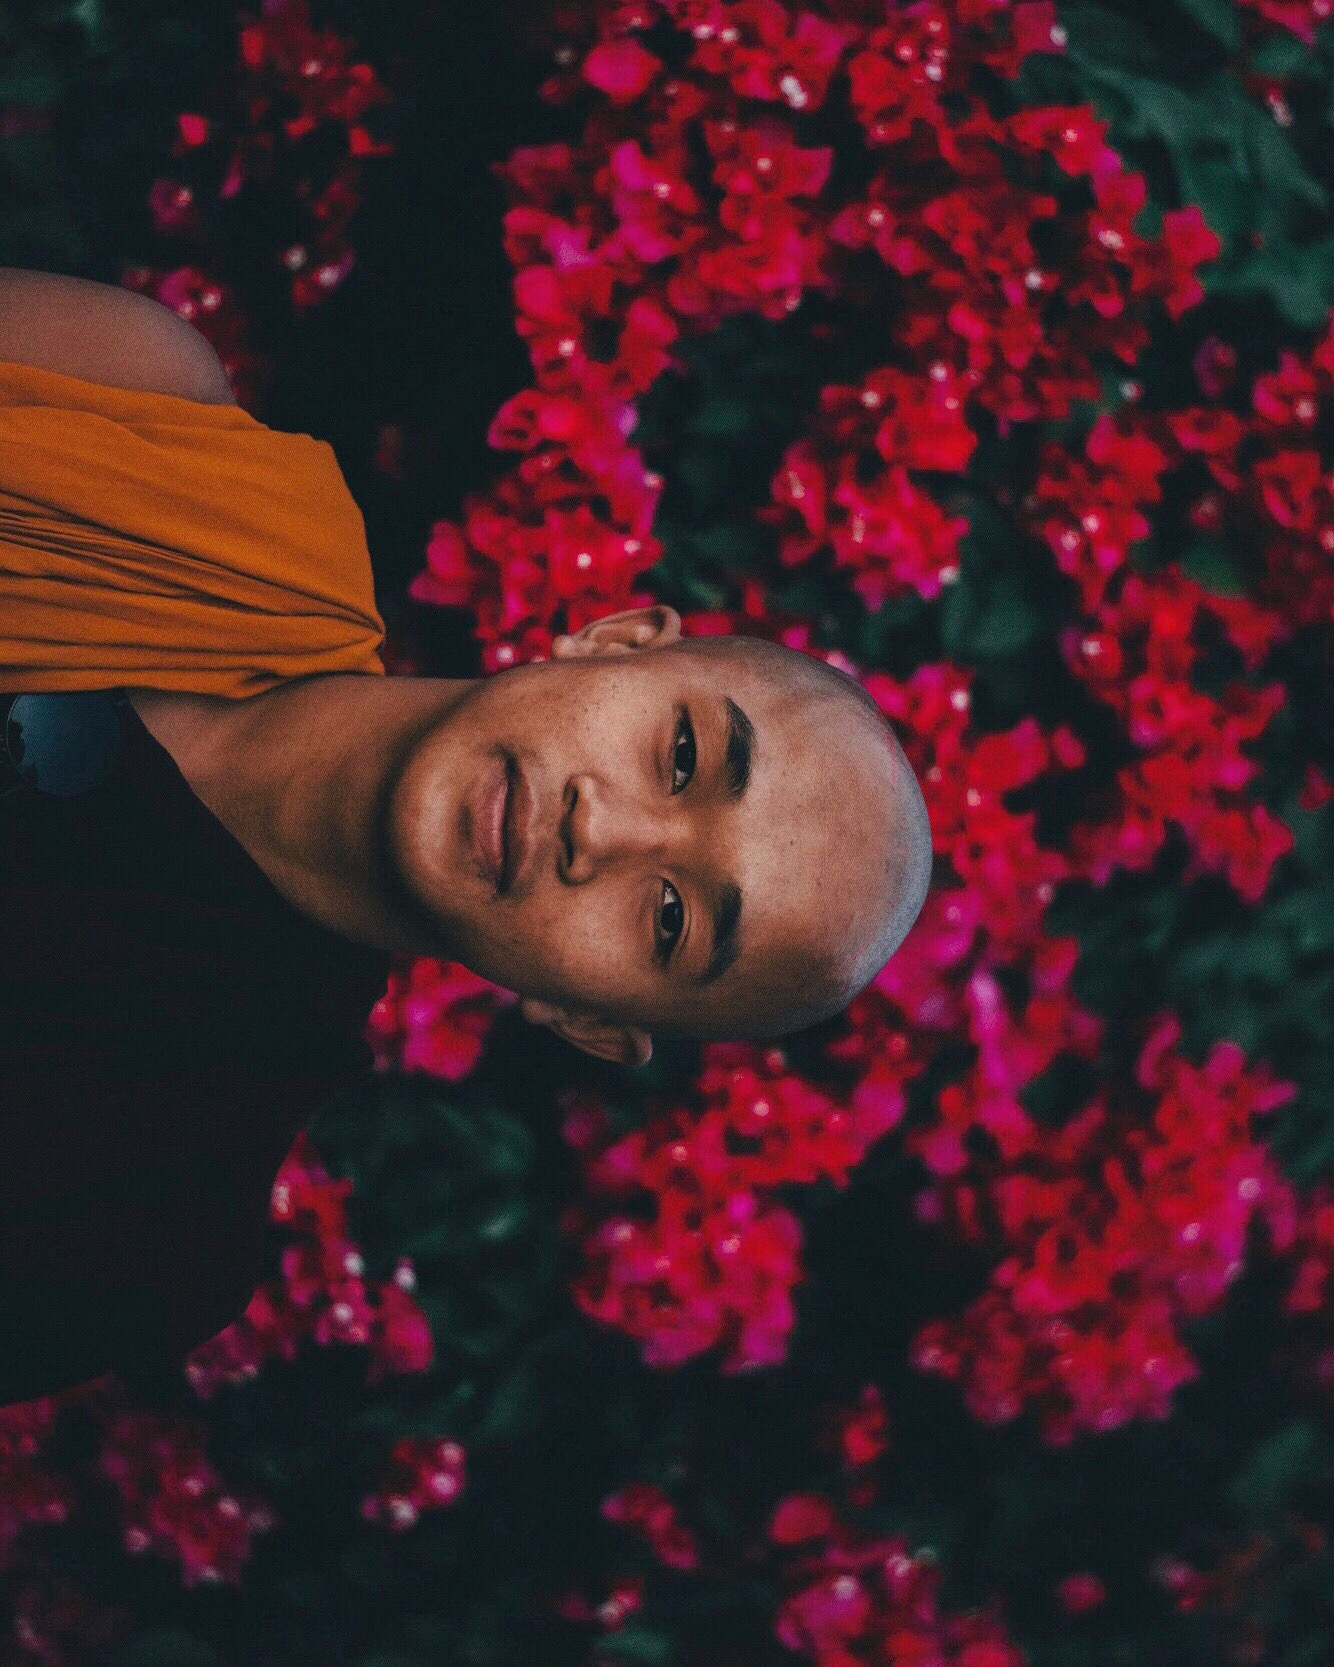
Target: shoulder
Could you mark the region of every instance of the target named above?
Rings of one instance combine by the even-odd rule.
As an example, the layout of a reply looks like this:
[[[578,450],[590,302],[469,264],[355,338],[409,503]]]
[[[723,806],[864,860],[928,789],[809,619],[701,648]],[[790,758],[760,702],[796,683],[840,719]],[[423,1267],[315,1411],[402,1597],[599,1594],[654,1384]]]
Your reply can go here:
[[[0,360],[27,364],[102,385],[170,394],[212,404],[236,403],[220,360],[210,342],[189,321],[155,299],[123,287],[71,275],[0,266]]]

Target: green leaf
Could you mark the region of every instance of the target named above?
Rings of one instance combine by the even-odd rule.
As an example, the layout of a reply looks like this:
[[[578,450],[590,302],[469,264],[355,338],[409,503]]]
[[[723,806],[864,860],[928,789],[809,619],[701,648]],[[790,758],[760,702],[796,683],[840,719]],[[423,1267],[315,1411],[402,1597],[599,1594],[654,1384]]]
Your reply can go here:
[[[182,1628],[171,1626],[159,1626],[143,1632],[117,1648],[112,1659],[115,1667],[221,1667],[221,1658],[213,1647]]]
[[[740,399],[715,396],[704,401],[689,420],[687,431],[691,436],[716,440],[740,440],[753,429],[753,414],[749,405]]]
[[[1208,295],[1244,296],[1259,293],[1267,295],[1284,319],[1304,331],[1318,330],[1323,326],[1334,303],[1334,233],[1319,242],[1297,250],[1285,242],[1272,243],[1241,258],[1204,267],[1202,279]]]
[[[1235,554],[1223,540],[1201,537],[1191,542],[1182,553],[1181,564],[1188,575],[1213,594],[1230,597],[1240,597],[1248,594],[1248,588],[1243,570]]]
[[[1324,1178],[1334,1178],[1334,1120],[1326,1120],[1319,1125],[1309,1147],[1284,1153],[1283,1170],[1295,1185],[1307,1187]]]
[[[1176,176],[1181,200],[1198,204],[1208,224],[1229,239],[1254,229],[1266,240],[1293,235],[1316,212],[1326,209],[1327,193],[1305,170],[1291,142],[1269,113],[1249,98],[1234,75],[1220,71],[1187,92],[1170,80],[1145,75],[1120,64],[1089,60],[1079,67],[1093,94],[1111,94],[1100,99],[1111,119],[1113,143],[1135,140],[1159,143],[1164,148]]]
[[[1167,79],[1145,75],[1118,65],[1092,61],[1080,66],[1084,79],[1115,94],[1122,113],[1113,120],[1120,133],[1113,137],[1160,140],[1174,157],[1208,139],[1229,141],[1231,93],[1236,84],[1230,76],[1216,75],[1202,85],[1198,94],[1187,93]]]
[[[941,638],[951,651],[967,659],[994,658],[1013,653],[1032,642],[1044,627],[1028,574],[1016,565],[1014,528],[1010,520],[986,497],[961,495],[947,506],[966,515],[970,527],[961,547],[962,567],[960,578],[941,591]]]
[[[1289,945],[1281,933],[1263,925],[1258,927],[1248,940],[1247,969],[1255,980],[1276,990],[1286,987],[1292,971],[1292,960]]]
[[[520,1198],[513,1201],[492,1212],[479,1223],[475,1229],[477,1238],[493,1243],[514,1237],[529,1225],[531,1212],[526,1201]]]
[[[516,1177],[530,1171],[535,1158],[535,1142],[531,1131],[517,1118],[498,1113],[494,1113],[482,1121],[486,1140],[484,1171],[494,1177]]]
[[[1276,1430],[1260,1443],[1228,1486],[1228,1493],[1235,1510],[1244,1521],[1253,1524],[1272,1519],[1283,1509],[1294,1489],[1311,1470],[1323,1444],[1314,1422],[1305,1418],[1296,1418]]]
[[[949,655],[966,659],[972,630],[980,610],[973,584],[966,572],[956,581],[941,592],[940,617],[940,633],[942,646]]]
[[[1124,13],[1114,14],[1096,5],[1072,5],[1061,8],[1061,21],[1068,33],[1067,58],[1081,69],[1094,65],[1117,65],[1134,70],[1171,73],[1165,55],[1149,33],[1140,27],[1133,17]]]
[[[76,0],[69,8],[69,16],[85,29],[87,36],[86,47],[90,53],[103,54],[109,50],[112,37],[103,0]]]
[[[1015,652],[1031,643],[1039,633],[1042,622],[1030,602],[1023,581],[1013,571],[997,574],[989,585],[984,599],[968,630],[967,642],[972,653],[980,657],[991,657]]]
[[[1232,0],[1176,0],[1177,5],[1203,29],[1230,50],[1234,50],[1240,45],[1240,31],[1236,8]]]
[[[1296,1640],[1285,1650],[1284,1667],[1325,1667],[1334,1651],[1334,1641],[1327,1632],[1322,1631]]]
[[[55,103],[65,90],[61,77],[46,54],[37,47],[25,45],[0,66],[0,104],[21,103],[44,107]]]
[[[1278,30],[1256,46],[1250,57],[1251,68],[1261,74],[1285,78],[1298,76],[1311,77],[1317,73],[1313,54],[1300,38],[1284,30]]]
[[[620,1660],[628,1663],[643,1664],[647,1667],[657,1667],[671,1660],[674,1652],[671,1639],[665,1635],[641,1625],[628,1625],[599,1640],[599,1655],[608,1662]]]
[[[695,530],[690,537],[696,556],[728,569],[758,558],[763,551],[764,539],[761,529],[752,523],[731,521],[713,523]]]
[[[522,1360],[505,1375],[487,1401],[480,1423],[468,1434],[469,1449],[516,1440],[540,1421],[543,1409],[543,1398],[539,1375],[534,1369],[531,1360]]]
[[[722,448],[695,447],[683,452],[675,470],[693,520],[704,521],[711,519],[722,505],[729,501],[732,479],[732,463]]]
[[[1294,893],[1288,903],[1275,905],[1272,912],[1275,919],[1286,926],[1300,952],[1312,956],[1327,956],[1334,952],[1334,891],[1313,890]]]
[[[1268,112],[1240,94],[1233,101],[1239,133],[1244,140],[1251,173],[1264,195],[1258,207],[1262,210],[1260,225],[1285,223],[1286,215],[1266,221],[1263,211],[1278,198],[1285,204],[1301,203],[1318,210],[1328,207],[1328,195],[1324,188],[1304,171],[1299,157],[1285,132]]]
[[[1175,162],[1179,192],[1183,201],[1200,205],[1208,225],[1222,239],[1225,254],[1254,224],[1254,207],[1251,191],[1233,156],[1221,146],[1178,152]],[[1206,262],[1200,274],[1205,282],[1216,262]]]

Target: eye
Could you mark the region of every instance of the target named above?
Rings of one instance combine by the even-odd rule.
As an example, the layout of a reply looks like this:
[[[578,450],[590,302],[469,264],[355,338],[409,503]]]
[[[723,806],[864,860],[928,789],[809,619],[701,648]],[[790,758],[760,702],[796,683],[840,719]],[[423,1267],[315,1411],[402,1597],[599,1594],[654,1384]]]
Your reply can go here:
[[[695,740],[688,712],[683,710],[677,728],[672,757],[673,794],[682,791],[692,777],[696,766],[696,751]],[[684,776],[683,780],[677,781],[678,774]]]
[[[669,959],[684,926],[684,909],[679,895],[670,882],[664,881],[662,906],[659,915],[659,930],[656,945],[658,959],[665,965]]]

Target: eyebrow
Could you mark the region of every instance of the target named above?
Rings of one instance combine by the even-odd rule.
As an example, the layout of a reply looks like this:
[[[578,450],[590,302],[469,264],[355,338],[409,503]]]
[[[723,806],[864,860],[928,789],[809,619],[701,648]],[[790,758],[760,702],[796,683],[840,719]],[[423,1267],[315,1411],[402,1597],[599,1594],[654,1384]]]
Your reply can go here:
[[[739,922],[742,900],[740,887],[729,880],[721,885],[711,902],[712,948],[707,965],[694,981],[696,988],[703,988],[715,982],[736,961],[739,951]],[[724,762],[728,799],[737,800],[745,793],[750,779],[755,748],[753,725],[744,710],[729,697],[723,697],[726,716],[726,738]]]
[[[750,778],[754,751],[754,728],[745,712],[729,697],[725,697],[726,725],[725,769],[727,777],[729,798],[738,799],[744,794]]]

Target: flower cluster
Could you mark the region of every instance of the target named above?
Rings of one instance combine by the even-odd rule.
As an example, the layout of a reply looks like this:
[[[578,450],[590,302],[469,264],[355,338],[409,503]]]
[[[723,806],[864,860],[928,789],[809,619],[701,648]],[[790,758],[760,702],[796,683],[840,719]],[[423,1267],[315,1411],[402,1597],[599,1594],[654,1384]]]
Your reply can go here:
[[[1281,1305],[1291,1319],[1285,1338],[1278,1350],[1275,1364],[1308,1393],[1311,1400],[1325,1415],[1334,1404],[1334,1186],[1323,1180],[1301,1199],[1290,1243],[1282,1262],[1288,1282]]]
[[[283,1281],[258,1291],[241,1319],[191,1354],[185,1373],[201,1400],[211,1400],[222,1386],[254,1378],[268,1358],[294,1359],[303,1340],[368,1344],[372,1384],[392,1373],[424,1371],[434,1351],[426,1319],[409,1294],[416,1280],[406,1258],[379,1290],[367,1290],[361,1256],[346,1234],[345,1204],[350,1182],[332,1182],[315,1159],[302,1135],[275,1180],[271,1216],[298,1235],[283,1255]],[[240,1499],[225,1487],[206,1458],[201,1426],[164,1416],[114,1408],[105,1413],[100,1466],[121,1493],[123,1546],[133,1555],[152,1550],[180,1560],[184,1582],[239,1581],[255,1533],[273,1529],[275,1514],[257,1499]],[[403,1527],[403,1510],[444,1503],[461,1489],[462,1450],[452,1443],[429,1443],[428,1448],[395,1449],[383,1487],[363,1503],[367,1518]],[[31,1472],[27,1520],[67,1513],[70,1498],[45,1486],[42,1472]],[[16,1442],[24,1436],[11,1411],[6,1425]],[[52,1401],[14,1410],[41,1413]]]
[[[1035,124],[993,122],[973,84],[977,71],[1013,76],[1028,53],[1064,44],[1052,6],[919,8],[877,28],[856,16],[824,18],[769,0],[561,9],[565,27],[596,35],[584,53],[564,47],[565,70],[543,87],[554,103],[598,87],[608,101],[591,115],[581,142],[521,148],[496,170],[511,192],[504,247],[515,268],[516,326],[528,344],[538,384],[497,414],[489,443],[522,453],[522,462],[485,497],[468,498],[462,527],[438,522],[412,596],[472,608],[489,668],[545,655],[559,612],[567,629],[635,600],[634,580],[661,555],[649,530],[662,483],[631,446],[635,401],[666,368],[680,369],[672,344],[742,313],[782,319],[811,292],[885,303],[860,272],[857,255],[871,244],[899,288],[890,307],[915,362],[934,366],[935,381],[885,370],[859,390],[825,389],[825,430],[792,449],[774,492],[781,506],[802,492],[802,528],[779,547],[789,564],[831,544],[870,603],[914,579],[928,596],[958,568],[956,542],[967,523],[939,512],[910,480],[908,468],[962,468],[974,440],[963,420],[967,397],[1009,420],[1045,412],[1016,382],[1021,316],[1041,344],[1041,302],[1058,275],[1040,272],[1023,222],[1057,213],[1057,198],[1006,190],[1000,153],[1051,148],[1117,177],[1114,153],[1092,140],[1082,112],[1046,112],[1067,143]],[[1157,243],[1135,237],[1114,261],[1091,231],[1080,279],[1129,303],[1133,290],[1171,300],[1189,291],[1189,261],[1210,251],[1186,238],[1190,210]],[[871,183],[851,201],[830,188],[833,147],[803,147],[794,123],[832,103],[843,88],[866,147],[885,158]],[[1074,374],[1064,339],[1041,349],[1064,409],[1074,393],[1097,392],[1086,365],[1096,347],[1135,352],[1143,325],[1095,319],[1079,346],[1085,369]],[[883,468],[863,487],[854,432],[828,456],[851,401]],[[955,173],[949,191],[911,203],[894,181],[928,177],[930,149]],[[690,42],[679,73],[634,38],[661,24]],[[995,212],[1014,221],[1014,236],[994,237]],[[919,445],[894,450],[927,414]],[[928,318],[939,320],[939,341],[922,336]],[[905,564],[893,575],[879,571],[896,554]]]
[[[393,1444],[385,1474],[376,1490],[362,1499],[361,1512],[365,1520],[382,1523],[396,1533],[412,1528],[425,1510],[438,1509],[458,1498],[466,1485],[465,1450],[456,1442],[434,1438],[404,1437]]]
[[[1232,1620],[1227,1632],[1227,1659],[1237,1667],[1259,1667],[1272,1658],[1270,1646],[1276,1596],[1307,1564],[1318,1563],[1328,1544],[1328,1527],[1302,1513],[1289,1512],[1274,1532],[1256,1531],[1230,1539],[1220,1550],[1212,1568],[1201,1568],[1193,1561],[1172,1554],[1154,1558],[1147,1572],[1177,1613],[1225,1616]]]
[[[773,1638],[817,1667],[859,1667],[871,1661],[897,1667],[931,1661],[946,1667],[1024,1667],[1025,1656],[1007,1637],[997,1612],[941,1613],[937,1599],[943,1573],[930,1546],[911,1550],[906,1537],[866,1534],[831,1496],[818,1490],[792,1491],[774,1499],[752,1543],[702,1546],[700,1535],[683,1523],[678,1502],[661,1486],[635,1481],[602,1502],[602,1515],[634,1532],[645,1545],[656,1567],[619,1574],[606,1598],[595,1604],[575,1590],[556,1595],[552,1607],[562,1618],[613,1633],[647,1603],[658,1566],[717,1580],[739,1565],[765,1568],[780,1593],[772,1624]],[[827,1429],[866,1430],[879,1428],[878,1392],[867,1384],[857,1407],[825,1407],[822,1421]],[[878,1432],[865,1450],[856,1443],[844,1463],[847,1470],[868,1470],[881,1450]]]
[[[912,1547],[904,1536],[871,1535],[858,1525],[861,1510],[877,1498],[876,1471],[884,1448],[879,1391],[868,1383],[854,1406],[826,1405],[817,1411],[822,1428],[857,1433],[840,1454],[842,1476],[829,1476],[774,1498],[755,1540],[704,1538],[684,1522],[680,1502],[668,1489],[647,1482],[632,1482],[602,1500],[602,1515],[634,1533],[648,1555],[638,1568],[616,1570],[605,1598],[593,1603],[577,1590],[562,1591],[550,1599],[554,1613],[607,1634],[622,1630],[630,1616],[653,1608],[661,1570],[688,1572],[706,1583],[726,1578],[739,1566],[766,1569],[781,1593],[773,1621],[774,1637],[817,1667],[861,1667],[868,1662],[902,1665],[931,1661],[946,1667],[1023,1667],[1025,1656],[1006,1638],[997,1601],[963,1615],[942,1615],[936,1601],[943,1573],[930,1546]],[[1328,1543],[1327,1530],[1303,1513],[1290,1512],[1279,1529],[1220,1540],[1212,1569],[1177,1555],[1155,1555],[1143,1571],[1177,1612],[1228,1616],[1234,1623],[1226,1636],[1227,1659],[1242,1667],[1259,1667],[1265,1657],[1274,1596],[1283,1581],[1317,1563]],[[1078,1618],[1108,1602],[1109,1579],[1084,1567],[1062,1576],[1050,1593],[1052,1604],[1067,1617]],[[692,1490],[699,1480],[685,1463],[670,1466],[676,1494]],[[848,1474],[863,1479],[860,1492],[846,1484]]]
[[[1069,845],[1076,868],[1100,884],[1116,869],[1133,870],[1150,867],[1171,823],[1184,835],[1190,852],[1183,879],[1213,872],[1222,875],[1248,903],[1263,897],[1275,862],[1292,848],[1291,831],[1252,795],[1238,791],[1258,775],[1259,765],[1240,749],[1261,734],[1287,697],[1278,682],[1255,690],[1237,681],[1220,700],[1198,692],[1186,675],[1198,652],[1189,639],[1196,617],[1207,607],[1201,588],[1172,574],[1154,583],[1130,576],[1117,603],[1100,611],[1098,631],[1065,633],[1061,642],[1070,665],[1083,673],[1093,661],[1100,694],[1106,699],[1111,686],[1102,671],[1103,654],[1131,665],[1132,674],[1112,697],[1143,756],[1117,770],[1116,800],[1105,817],[1074,832]]]
[[[1198,269],[1220,246],[1193,206],[1145,231],[1146,180],[1125,167],[1087,106],[998,109],[997,89],[1033,51],[1059,52],[1064,36],[1047,5],[911,6],[887,20],[847,4],[818,15],[769,0],[556,7],[554,103],[599,91],[580,142],[520,149],[498,170],[512,194],[504,225],[517,315],[537,380],[496,415],[490,442],[521,457],[489,494],[468,500],[462,525],[437,524],[415,597],[472,608],[489,666],[544,656],[555,631],[646,598],[634,588],[660,553],[650,530],[661,481],[632,448],[636,398],[678,361],[673,344],[743,311],[779,320],[811,293],[886,321],[887,361],[821,390],[815,414],[784,454],[758,518],[775,531],[775,587],[785,571],[826,560],[871,611],[909,590],[930,601],[961,576],[970,519],[947,481],[988,497],[1065,586],[1069,617],[1051,644],[1072,676],[1117,719],[1124,752],[1060,850],[1047,848],[1008,796],[1040,778],[1086,768],[1086,744],[1069,724],[974,732],[970,668],[943,660],[898,679],[817,647],[810,621],[781,613],[761,578],[739,579],[740,605],[685,616],[686,632],[745,631],[823,655],[859,677],[894,724],[924,789],[936,848],[935,883],[914,931],[823,1048],[829,1079],[801,1076],[774,1049],[727,1061],[755,1078],[734,1101],[711,1048],[693,1097],[608,1145],[600,1107],[572,1102],[566,1132],[583,1156],[584,1196],[564,1218],[585,1259],[572,1291],[582,1311],[637,1338],[647,1361],[663,1366],[719,1345],[725,1373],[783,1357],[801,1229],[771,1188],[845,1173],[868,1143],[903,1120],[910,1088],[944,1045],[967,1040],[975,1061],[903,1128],[902,1145],[938,1178],[919,1209],[997,1253],[994,1290],[969,1316],[918,1341],[919,1365],[953,1372],[979,1417],[1034,1411],[1050,1440],[1166,1411],[1171,1388],[1194,1372],[1178,1325],[1217,1302],[1240,1262],[1237,1184],[1257,1189],[1279,1230],[1296,1204],[1248,1130],[1236,1127],[1192,1202],[1201,1251],[1146,1236],[1136,1275],[1113,1254],[1132,1220],[1156,1221],[1167,1206],[1135,1143],[1154,1106],[1089,1105],[1048,1154],[1020,1095],[1061,1053],[1095,1059],[1103,1028],[1069,993],[1077,941],[1050,936],[1043,919],[1061,884],[1147,870],[1175,829],[1189,849],[1185,879],[1216,873],[1253,904],[1293,836],[1253,792],[1258,765],[1246,752],[1284,703],[1284,689],[1234,680],[1207,694],[1197,674],[1214,633],[1254,672],[1276,644],[1327,613],[1328,488],[1310,441],[1329,385],[1329,341],[1257,381],[1246,419],[1225,408],[1227,353],[1216,343],[1200,360],[1207,406],[1148,413],[1132,380],[1072,450],[1040,435],[1014,488],[985,490],[971,475],[980,446],[1102,398],[1107,367],[1133,370],[1157,315],[1175,320],[1202,298]],[[1219,594],[1170,559],[1154,572],[1133,561],[1169,498],[1190,497],[1195,469],[1208,470],[1215,503],[1188,516],[1259,550],[1264,579],[1249,596]],[[837,187],[829,147],[803,145],[803,117],[840,99],[866,155],[855,193]],[[1081,1291],[1036,1342],[1024,1297],[1051,1286],[1066,1255],[1080,1256]],[[1175,1178],[1187,1142],[1161,1137],[1144,1159]],[[771,1123],[757,1146],[745,1104],[758,1090]],[[1160,1053],[1171,1017],[1141,1041]],[[1207,1250],[1231,1273],[1198,1271]],[[1025,1197],[1024,1230],[1005,1213]]]
[[[6,1660],[20,1667],[36,1661],[43,1667],[76,1667],[110,1651],[125,1634],[130,1612],[122,1605],[104,1603],[84,1590],[81,1582],[46,1566],[34,1567],[30,1565],[13,1571],[6,1587]]]
[[[82,1515],[83,1500],[68,1480],[48,1470],[41,1460],[61,1406],[79,1404],[100,1427],[96,1468],[111,1484],[117,1497],[121,1543],[129,1555],[151,1554],[178,1565],[184,1585],[239,1582],[256,1534],[272,1532],[278,1517],[260,1496],[230,1489],[207,1457],[207,1428],[201,1419],[144,1411],[130,1406],[122,1388],[109,1376],[58,1397],[44,1397],[6,1409],[0,1419],[0,1565],[8,1567],[13,1544],[26,1525],[64,1523]],[[58,1588],[33,1585],[17,1594],[16,1614],[31,1605],[30,1630],[21,1642],[42,1642],[53,1652],[40,1659],[61,1663],[77,1659],[59,1652],[58,1639],[63,1627],[77,1628],[79,1646],[89,1647],[102,1632],[117,1629],[116,1612],[63,1599]]]
[[[40,1397],[0,1411],[0,1565],[6,1564],[12,1546],[28,1524],[64,1522],[77,1510],[77,1496],[67,1480],[43,1463],[43,1454],[54,1427],[57,1409],[54,1397]]]
[[[889,1448],[889,1422],[881,1391],[875,1383],[868,1383],[861,1389],[857,1402],[850,1406],[835,1406],[825,1410],[823,1428],[816,1444],[834,1455],[845,1472],[855,1477],[874,1464]]]
[[[696,1536],[681,1520],[675,1503],[665,1491],[652,1485],[640,1483],[631,1485],[602,1500],[601,1513],[606,1520],[617,1523],[640,1534],[659,1563],[671,1568],[691,1571],[699,1565],[699,1549]]]
[[[843,1108],[790,1070],[781,1049],[718,1043],[706,1048],[697,1086],[699,1107],[672,1106],[619,1140],[606,1141],[606,1113],[594,1103],[572,1098],[563,1131],[583,1159],[585,1196],[568,1210],[562,1228],[580,1241],[585,1263],[571,1290],[582,1311],[641,1340],[648,1364],[669,1365],[719,1344],[725,1347],[719,1370],[737,1373],[782,1359],[794,1316],[790,1293],[799,1278],[800,1226],[791,1212],[773,1200],[775,1188],[823,1178],[845,1188],[850,1170],[896,1121],[897,1111],[884,1098]]]
[[[998,1613],[985,1611],[943,1615],[937,1600],[943,1574],[930,1547],[913,1550],[904,1535],[866,1535],[841,1522],[824,1501],[794,1496],[778,1504],[767,1531],[774,1544],[792,1550],[782,1567],[783,1594],[776,1617],[775,1635],[787,1649],[800,1652],[816,1667],[857,1667],[865,1661],[882,1661],[895,1667],[928,1660],[954,1667],[1025,1667],[1026,1656],[1007,1636]]]
[[[390,973],[387,989],[372,1010],[364,1035],[372,1048],[375,1071],[424,1072],[453,1083],[475,1068],[495,1014],[516,998],[457,964],[420,956]]]
[[[1199,1373],[1178,1332],[1183,1320],[1214,1310],[1242,1269],[1250,1223],[1260,1218],[1280,1251],[1292,1243],[1295,1196],[1251,1124],[1292,1097],[1293,1088],[1260,1066],[1247,1070],[1235,1044],[1218,1042],[1200,1067],[1173,1051],[1181,1026],[1166,1016],[1151,1031],[1137,1063],[1137,1086],[1157,1101],[1150,1117],[1101,1093],[1058,1131],[1035,1132],[1015,1159],[939,1180],[918,1199],[924,1220],[948,1220],[963,1239],[1004,1247],[987,1289],[958,1320],[929,1322],[915,1338],[911,1356],[917,1368],[960,1380],[968,1408],[985,1423],[1005,1422],[1028,1406],[1050,1443],[1067,1443],[1079,1432],[1110,1429],[1132,1417],[1167,1417],[1172,1390]]]
[[[1197,354],[1197,375],[1210,404],[1096,421],[1078,458],[1047,442],[1033,488],[1022,500],[1026,521],[1079,591],[1081,617],[1058,634],[1066,666],[1094,697],[1114,710],[1135,757],[1118,768],[1113,792],[1097,819],[1075,830],[1067,846],[1075,871],[1100,884],[1115,870],[1149,868],[1174,823],[1190,849],[1185,878],[1217,872],[1252,904],[1264,894],[1275,861],[1292,848],[1291,833],[1246,790],[1259,768],[1241,747],[1258,739],[1286,698],[1279,683],[1255,688],[1235,678],[1217,695],[1205,692],[1193,675],[1212,638],[1222,638],[1252,673],[1275,646],[1305,627],[1327,622],[1334,607],[1334,475],[1322,466],[1315,436],[1322,417],[1334,408],[1334,328],[1305,357],[1284,351],[1277,371],[1256,378],[1244,416],[1222,402],[1230,389],[1236,354],[1214,337]],[[1187,498],[1186,525],[1211,547],[1249,555],[1254,569],[1249,595],[1219,594],[1171,563],[1154,573],[1129,566],[1130,547],[1151,530],[1144,511],[1163,497],[1166,478]]]
[[[303,1131],[287,1156],[272,1186],[271,1220],[289,1229],[292,1236],[282,1255],[282,1279],[261,1286],[238,1321],[191,1353],[185,1372],[200,1399],[210,1400],[222,1386],[254,1378],[268,1359],[293,1360],[307,1339],[324,1348],[338,1343],[365,1346],[371,1351],[367,1382],[373,1385],[394,1374],[427,1371],[435,1352],[427,1318],[411,1295],[417,1281],[409,1258],[401,1258],[391,1278],[376,1285],[366,1282],[364,1259],[347,1230],[346,1205],[353,1183],[329,1178]]]
[[[319,28],[311,23],[309,0],[268,0],[261,13],[239,29],[235,77],[227,84],[234,108],[220,113],[180,112],[170,155],[177,167],[153,180],[147,205],[156,232],[206,251],[217,233],[210,222],[215,205],[199,195],[198,179],[217,177],[216,200],[219,206],[266,188],[286,170],[304,173],[300,146],[312,134],[323,144],[339,129],[346,156],[320,186],[299,177],[291,196],[298,236],[272,256],[292,276],[288,295],[297,316],[319,306],[341,286],[356,263],[353,225],[363,205],[365,161],[395,156],[395,143],[374,135],[374,112],[395,102],[369,62],[350,61],[349,40],[332,27]],[[191,322],[214,346],[240,401],[246,408],[258,402],[268,372],[248,339],[248,319],[235,293],[202,265],[186,262],[164,273],[142,264],[125,267],[119,282],[161,302]]]
[[[182,1582],[188,1587],[203,1583],[239,1583],[255,1534],[271,1532],[277,1525],[277,1515],[257,1495],[231,1493],[207,1457],[205,1428],[200,1420],[189,1421],[126,1408],[109,1420],[98,1465],[120,1496],[122,1544],[130,1555],[153,1554],[180,1562]]]
[[[596,1603],[590,1602],[581,1592],[574,1590],[561,1594],[553,1604],[554,1612],[567,1621],[579,1623],[595,1623],[607,1631],[617,1631],[643,1604],[647,1583],[643,1576],[632,1575],[617,1580],[606,1596]]]
[[[1334,1187],[1324,1183],[1312,1190],[1292,1244],[1292,1255],[1296,1265],[1295,1277],[1283,1301],[1286,1311],[1296,1314],[1328,1314],[1331,1308],[1330,1294],[1334,1287]]]
[[[1097,1608],[1106,1601],[1107,1587],[1098,1575],[1086,1570],[1073,1572],[1062,1580],[1057,1589],[1057,1601],[1064,1612],[1072,1616],[1082,1614]]]
[[[1237,610],[1243,627],[1255,616],[1259,630],[1240,630],[1232,615],[1238,599],[1216,602],[1223,626],[1251,666],[1271,643],[1308,626],[1328,623],[1334,604],[1334,471],[1323,465],[1319,435],[1334,413],[1334,321],[1307,355],[1283,349],[1277,369],[1254,379],[1246,409],[1239,413],[1221,403],[1232,389],[1236,353],[1216,337],[1207,338],[1196,358],[1196,374],[1209,404],[1170,412],[1165,420],[1181,464],[1195,460],[1197,484],[1188,517],[1194,530],[1252,555],[1252,570],[1247,575],[1257,608]]]

